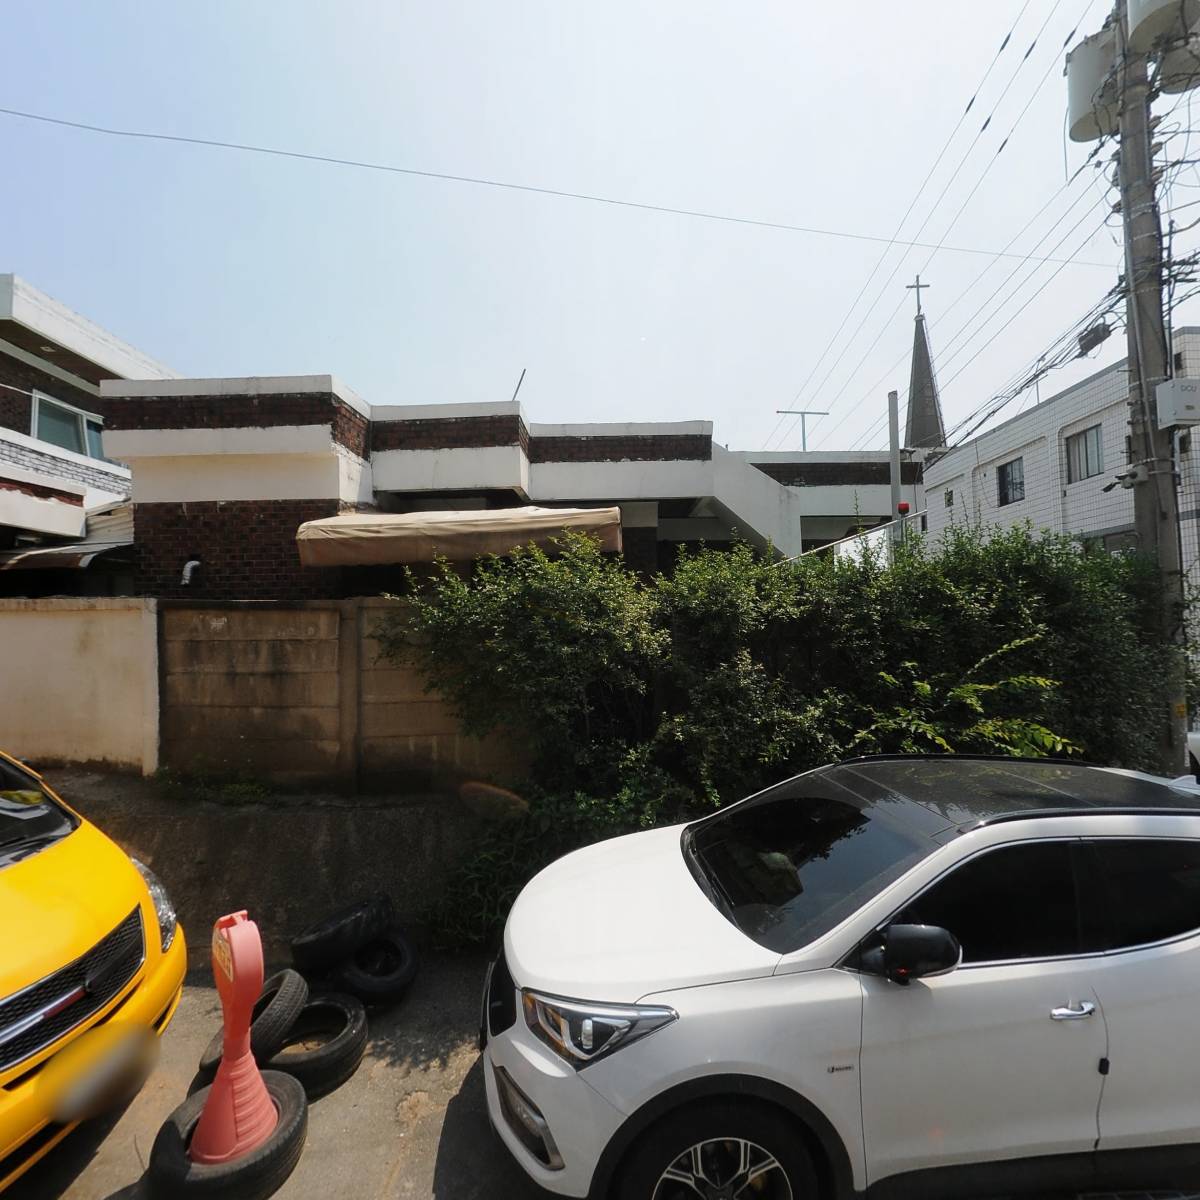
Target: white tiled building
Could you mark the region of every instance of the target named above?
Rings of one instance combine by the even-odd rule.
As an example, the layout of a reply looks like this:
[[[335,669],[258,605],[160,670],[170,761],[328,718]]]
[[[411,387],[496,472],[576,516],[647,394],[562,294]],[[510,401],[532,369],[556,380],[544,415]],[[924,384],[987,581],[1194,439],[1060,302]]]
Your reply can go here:
[[[1005,527],[1029,521],[1035,527],[1094,538],[1111,550],[1135,545],[1133,492],[1120,486],[1104,490],[1129,463],[1126,360],[1122,360],[925,464],[925,478],[928,530],[935,537],[951,524],[964,522]],[[1180,438],[1181,510],[1185,568],[1194,571],[1197,551],[1197,519],[1200,511],[1200,448],[1186,431]],[[1200,376],[1200,328],[1190,327],[1177,330],[1174,340],[1177,375]]]

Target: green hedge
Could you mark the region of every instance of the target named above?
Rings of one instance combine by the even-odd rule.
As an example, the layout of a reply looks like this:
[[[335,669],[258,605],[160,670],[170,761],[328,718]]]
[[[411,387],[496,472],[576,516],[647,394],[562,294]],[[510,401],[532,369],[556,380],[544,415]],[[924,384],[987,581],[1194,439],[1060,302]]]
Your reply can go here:
[[[553,558],[534,548],[480,561],[467,579],[444,563],[379,630],[385,655],[414,661],[474,734],[505,732],[531,748],[530,778],[517,782],[530,807],[524,816],[491,826],[465,868],[449,882],[434,921],[445,942],[478,942],[494,932],[521,884],[547,860],[598,837],[689,818],[805,769],[848,755],[898,751],[1076,755],[1095,761],[1151,769],[1156,755],[1156,690],[1168,653],[1151,635],[1154,573],[1138,558],[1085,553],[1076,541],[1019,528],[1005,531],[953,530],[935,544],[914,543],[891,563],[871,554],[858,561],[815,554],[781,565],[746,547],[681,553],[674,573],[645,583],[586,537],[567,536]]]

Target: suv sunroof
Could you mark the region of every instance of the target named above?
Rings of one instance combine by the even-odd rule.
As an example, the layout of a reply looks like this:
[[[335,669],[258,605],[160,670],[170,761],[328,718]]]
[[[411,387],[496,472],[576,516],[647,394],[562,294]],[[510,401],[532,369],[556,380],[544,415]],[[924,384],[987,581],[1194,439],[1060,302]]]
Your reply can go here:
[[[856,791],[864,784],[909,800],[945,818],[948,825],[959,825],[1024,811],[1079,808],[1157,808],[1200,809],[1200,796],[1152,780],[1058,760],[976,759],[948,756],[863,760],[830,768],[832,777]]]

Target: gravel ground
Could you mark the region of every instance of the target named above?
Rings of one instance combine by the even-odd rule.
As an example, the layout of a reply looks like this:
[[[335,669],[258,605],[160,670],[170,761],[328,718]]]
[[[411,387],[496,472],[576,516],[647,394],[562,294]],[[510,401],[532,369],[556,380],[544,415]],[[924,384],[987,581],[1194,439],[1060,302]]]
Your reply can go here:
[[[427,962],[406,1002],[394,1010],[371,1018],[368,1054],[356,1075],[342,1088],[311,1105],[308,1138],[298,1169],[277,1195],[282,1200],[402,1200],[431,1197],[441,1200],[536,1200],[542,1194],[528,1184],[489,1129],[476,1045],[482,961],[476,958],[442,958]],[[195,972],[176,1016],[164,1036],[161,1061],[147,1086],[120,1116],[80,1128],[7,1192],[4,1200],[142,1200],[146,1193],[140,1180],[157,1128],[183,1098],[200,1054],[220,1022],[220,1004],[209,980]]]

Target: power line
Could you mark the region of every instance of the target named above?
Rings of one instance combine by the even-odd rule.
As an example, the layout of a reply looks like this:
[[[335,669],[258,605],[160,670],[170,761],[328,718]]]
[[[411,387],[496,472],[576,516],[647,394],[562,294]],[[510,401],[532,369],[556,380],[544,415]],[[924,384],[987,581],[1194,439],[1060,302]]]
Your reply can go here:
[[[1059,272],[1054,272],[1030,295],[1024,299],[1005,323],[964,365],[940,386],[943,393],[1025,309],[1028,304],[1046,289]],[[978,327],[963,340],[960,348],[943,360],[943,367],[958,358],[1000,312],[1032,279],[1039,267],[1035,265],[1034,271],[1018,284],[992,313],[983,320]],[[993,300],[1021,270],[1025,264],[1019,264],[956,331],[947,343],[947,349],[959,342]],[[1060,246],[1077,231],[1080,226],[1094,214],[1100,202],[1093,202],[1077,221],[1059,239],[1054,248]],[[876,436],[881,429],[885,418],[880,418],[859,437],[853,448],[858,448]],[[1080,200],[1086,197],[1085,191],[1075,201],[1043,236],[1039,243],[1048,239]],[[1098,227],[1088,234],[1082,245],[1086,245],[1104,225],[1103,219]]]
[[[1080,167],[1057,190],[1009,241],[1005,247],[1006,252],[1034,225],[1063,192],[1067,191],[1094,161],[1104,146],[1100,141]],[[879,389],[908,357],[909,351],[904,351],[863,395],[858,403],[824,434],[819,444],[825,444]],[[995,295],[1030,261],[1034,261],[1039,257],[1031,252],[1009,274],[988,298],[954,333],[947,344],[947,348],[955,344],[967,328],[972,324]],[[1061,223],[1087,194],[1086,188],[1068,206],[1034,244],[1034,251],[1048,240]],[[947,312],[951,310],[978,285],[999,260],[997,256],[947,305]],[[873,437],[886,422],[886,414],[877,419],[860,438],[855,447],[865,438]],[[901,297],[884,327],[890,323],[905,301]],[[1100,203],[1105,202],[1102,196],[1099,201],[1094,201],[1089,213]],[[853,374],[846,381],[842,389],[854,378]],[[1078,228],[1079,221],[1066,236]],[[881,334],[871,348],[880,341]],[[1055,245],[1061,245],[1064,238]]]
[[[1026,0],[996,52],[966,105],[942,146],[932,165],[910,201],[893,234],[843,316],[841,321],[823,351],[796,392],[794,399],[798,399],[829,352],[837,341],[851,316],[890,252],[910,216],[976,101],[979,94],[1011,40],[1013,35],[1031,0]],[[779,429],[786,421],[786,416],[781,416],[763,444],[768,447]],[[968,156],[987,125],[986,121],[966,151]],[[966,154],[951,177],[951,183],[966,160]],[[788,433],[795,427],[794,421],[789,428]],[[934,204],[934,210],[940,201],[941,196]],[[918,231],[918,237],[923,229],[923,224]]]
[[[397,165],[214,139],[108,127],[9,108],[0,107],[1,115],[114,137],[176,143],[239,151],[249,153],[515,191],[669,215],[856,241],[901,245],[913,248],[932,248],[932,244],[727,214],[684,208],[480,177],[403,167]],[[993,256],[1000,252],[972,247],[941,247],[953,253]],[[1108,268],[1107,264],[1080,260],[1062,264]]]
[[[916,232],[919,238],[960,173],[982,135],[986,131],[1061,4],[1063,0],[1056,0],[988,115]],[[1006,147],[1020,122],[1045,84],[1050,72],[1057,63],[1057,55],[1051,62],[997,150],[992,155],[979,178],[962,203],[921,269],[923,274],[944,245],[945,241],[986,178],[996,160]],[[882,299],[906,258],[906,253],[897,262],[835,361],[816,388],[817,394],[823,388],[854,345],[854,340]],[[1078,25],[1094,1],[1086,0],[1084,9],[1063,44],[1064,48],[1070,42]],[[889,324],[902,305],[898,304],[886,320]],[[794,421],[782,437],[787,437],[795,427]],[[807,384],[807,380],[795,397],[797,401]],[[871,348],[884,336],[882,330]],[[831,346],[821,356],[823,360]]]
[[[949,235],[955,226],[973,197],[981,186],[997,160],[1008,144],[1021,121],[1044,86],[1052,71],[1057,64],[1057,57],[1050,61],[1043,75],[1035,86],[1033,93],[1031,94],[1010,128],[1008,133],[1003,140],[992,157],[989,160],[978,180],[963,201],[955,215],[943,233],[942,238],[942,242]],[[1085,0],[1084,7],[1076,21],[1073,27],[1063,40],[1062,47],[1064,49],[1068,46],[1074,37],[1079,24],[1083,19],[1092,5],[1092,0]],[[934,249],[920,269],[921,273],[927,272],[928,268],[936,257],[941,247],[940,243],[938,248]],[[1076,177],[1082,173],[1084,168],[1091,162],[1095,155],[1096,151],[1094,151],[1085,162],[1081,168],[1075,172]],[[1008,277],[1001,286],[1002,289],[1004,284],[1016,274],[1024,264],[1018,264],[1018,267]],[[992,297],[987,300],[982,307],[976,311],[976,312],[970,320],[974,319],[990,301]],[[867,432],[864,438],[860,438],[859,445],[867,438],[874,436],[874,430]],[[903,301],[896,307],[888,321],[889,324],[899,310]],[[1046,236],[1056,228],[1059,223],[1057,220],[1051,227],[1051,230],[1047,232]],[[1041,33],[1045,28],[1049,20],[1049,16],[1039,32],[1039,38]],[[882,336],[882,332],[872,345],[872,350]],[[958,335],[961,333],[964,325],[956,334],[952,342],[957,339]],[[1034,47],[1031,45],[1030,49],[1026,54],[1026,58]],[[993,264],[989,264],[984,273],[993,265],[995,260],[993,260]],[[876,422],[876,427],[881,426],[882,422]],[[1069,207],[1073,208],[1075,203],[1078,203],[1078,199]],[[1065,238],[1055,245],[1061,245]],[[1071,229],[1066,236],[1070,237]],[[1031,274],[1036,273],[1037,267]],[[1035,295],[1040,294],[1041,288]],[[1037,244],[1040,245],[1043,237]],[[993,298],[997,293],[993,292]],[[1077,224],[1073,229],[1078,227]],[[1070,212],[1070,208],[1066,211]],[[1084,219],[1086,219],[1086,213]]]
[[[958,350],[943,360],[943,367],[954,361],[1020,291],[1026,284],[1031,282],[1039,267],[1036,263],[1034,269],[997,307],[993,313],[983,319],[979,326],[968,335]],[[1019,264],[955,332],[947,343],[946,349],[959,342],[993,300],[1023,268],[1027,264]],[[1083,214],[1059,239],[1055,246],[1060,246],[1075,233],[1083,223],[1093,216],[1099,203],[1093,202]],[[1056,275],[1056,272],[1028,297],[1022,300],[1020,306],[993,338],[1009,326],[1031,301],[1039,295]],[[860,437],[853,448],[857,448],[875,436],[882,427],[883,421],[881,417]],[[1038,244],[1047,240],[1080,200],[1087,196],[1084,192],[1045,233]],[[965,370],[965,366],[941,385],[943,391]],[[1087,244],[1103,226],[1103,222],[1088,235],[1083,244]],[[982,347],[965,365],[970,365],[986,347]]]
[[[853,407],[833,426],[822,437],[821,444],[825,444],[831,436],[849,420],[863,403],[867,402],[901,365],[909,357],[910,351],[906,349],[863,395],[857,405]],[[1063,192],[1067,191],[1083,171],[1082,166],[1072,178],[1061,185],[1058,189],[1009,241],[1004,250],[1010,249],[1041,217]],[[978,285],[999,259],[993,259],[945,308],[949,312]],[[977,309],[975,313],[957,330],[947,345],[952,345],[964,328],[972,322],[981,310]],[[1061,216],[1035,244],[1035,249],[1047,239],[1061,221]],[[1085,190],[1065,211],[1069,213],[1086,193]],[[893,312],[893,317],[903,303],[901,298]],[[1022,256],[1022,265],[1029,260],[1029,256]]]
[[[1017,382],[1008,386],[998,395],[990,398],[952,428],[948,438],[974,422],[958,441],[947,447],[947,451],[956,448],[972,438],[979,429],[1043,377],[1080,356],[1075,343],[1079,333],[1112,310],[1124,300],[1124,290],[1118,285],[1101,301],[1067,331],[1059,336],[1043,354],[1033,363],[1032,368],[1023,369],[1017,377]]]
[[[1006,306],[1030,282],[1040,269],[1038,264],[1033,264],[1033,270],[1008,293],[988,316],[981,318],[977,329],[970,327],[991,303],[1026,266],[1019,263],[1001,282],[1000,284],[977,309],[954,333],[947,344],[947,350],[955,344],[961,342],[959,348],[942,360],[942,367],[947,366],[962,355],[970,344],[986,330],[991,322],[997,318]],[[1001,328],[995,331],[990,337],[994,338],[1008,328],[1030,302],[1043,292],[1055,275],[1051,275],[1035,292],[1020,301],[1019,307]],[[1080,226],[1092,216],[1098,207],[1099,203],[1093,202],[1076,222],[1058,240],[1054,246],[1060,246],[1078,230]],[[964,365],[942,384],[942,392],[972,364],[986,347],[982,347]],[[1084,245],[1094,237],[1104,225],[1104,221],[1088,235]],[[1061,222],[1061,218],[1045,233],[1047,239]],[[864,439],[874,437],[875,430],[865,433]],[[1075,205],[1063,213],[1063,217],[1069,215]],[[1076,200],[1075,204],[1087,196],[1085,192]]]
[[[1052,342],[1050,347],[1035,360],[1032,368],[1023,368],[1008,380],[998,393],[985,400],[949,430],[948,439],[972,422],[976,422],[968,432],[955,446],[972,436],[979,428],[1036,381],[1051,371],[1079,357],[1077,342],[1078,334],[1115,308],[1124,298],[1124,288],[1117,284],[1082,317]],[[977,351],[955,374],[948,383],[959,377],[1024,310],[1020,309],[993,335],[991,340]],[[1057,275],[1056,271],[1041,284],[1034,296],[1045,290]]]

